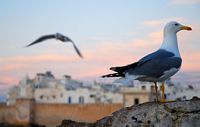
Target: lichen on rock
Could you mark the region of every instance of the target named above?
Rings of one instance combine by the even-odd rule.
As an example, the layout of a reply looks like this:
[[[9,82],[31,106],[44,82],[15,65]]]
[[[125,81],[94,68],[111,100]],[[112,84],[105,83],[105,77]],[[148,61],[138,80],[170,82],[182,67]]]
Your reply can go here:
[[[191,99],[193,100],[183,101],[169,102],[165,103],[149,102],[129,107],[123,108],[102,119],[97,121],[94,123],[81,123],[73,121],[73,124],[71,123],[63,123],[57,127],[71,127],[68,125],[74,125],[72,126],[75,127],[200,127],[200,100],[198,99]]]

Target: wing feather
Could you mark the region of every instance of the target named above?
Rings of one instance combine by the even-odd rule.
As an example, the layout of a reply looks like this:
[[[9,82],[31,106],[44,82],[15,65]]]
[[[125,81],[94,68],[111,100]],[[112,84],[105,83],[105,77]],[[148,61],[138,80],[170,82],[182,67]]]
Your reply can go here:
[[[134,69],[134,68],[142,65],[146,63],[151,60],[156,59],[161,59],[171,57],[175,56],[174,55],[174,54],[165,50],[161,49],[159,50],[157,50],[157,51],[150,54],[144,57],[137,62],[124,66],[118,67],[112,67],[109,69],[117,72],[122,73],[123,73],[128,70],[130,69]]]
[[[82,58],[83,58],[82,54],[75,44],[73,42],[73,46],[78,55]]]
[[[55,38],[55,35],[53,34],[49,35],[46,35],[42,36],[33,42],[27,45],[26,47],[28,47],[32,45],[36,44],[48,39],[52,39]]]
[[[176,68],[176,69],[180,68],[182,62],[181,58],[177,57],[167,57],[169,58],[159,59],[153,59],[143,64],[132,69],[128,70],[128,74],[133,75],[143,75],[145,76],[157,78],[163,75],[164,73],[172,68]]]

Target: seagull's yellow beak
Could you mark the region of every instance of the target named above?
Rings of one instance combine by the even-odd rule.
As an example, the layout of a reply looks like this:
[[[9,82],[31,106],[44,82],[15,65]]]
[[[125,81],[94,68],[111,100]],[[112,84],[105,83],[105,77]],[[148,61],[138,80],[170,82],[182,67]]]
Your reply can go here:
[[[191,27],[187,26],[183,26],[182,25],[181,30],[187,30],[191,31],[193,29]]]

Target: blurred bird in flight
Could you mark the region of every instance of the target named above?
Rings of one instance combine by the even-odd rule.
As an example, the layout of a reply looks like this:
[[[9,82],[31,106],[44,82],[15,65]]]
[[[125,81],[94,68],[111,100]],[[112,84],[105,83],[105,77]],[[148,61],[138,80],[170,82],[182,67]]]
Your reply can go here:
[[[59,33],[55,33],[57,34],[44,35],[38,38],[38,39],[31,43],[26,46],[27,47],[31,46],[35,44],[40,43],[44,41],[49,39],[53,39],[60,40],[62,42],[71,42],[75,50],[79,56],[79,57],[83,58],[82,54],[75,44],[70,38]]]

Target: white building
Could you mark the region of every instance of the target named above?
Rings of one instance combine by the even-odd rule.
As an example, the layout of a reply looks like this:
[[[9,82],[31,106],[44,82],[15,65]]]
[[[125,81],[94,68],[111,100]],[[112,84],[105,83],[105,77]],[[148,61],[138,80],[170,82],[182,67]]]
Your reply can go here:
[[[136,104],[155,100],[155,94],[154,83],[137,82],[139,81],[134,82],[128,86],[125,86],[121,84],[107,84],[99,83],[95,82],[89,86],[85,86],[81,81],[73,80],[70,76],[66,75],[61,79],[57,79],[49,72],[44,73],[38,73],[35,78],[31,79],[27,76],[26,76],[20,81],[18,86],[13,87],[9,92],[7,99],[7,104],[11,105],[15,103],[16,98],[25,98],[34,99],[38,103],[58,103],[75,104],[98,103],[122,103],[126,106],[128,106]],[[186,88],[180,85],[171,85],[174,84],[169,82],[165,84],[165,95],[168,100],[183,100],[190,99],[194,96],[200,97],[200,89],[195,89],[191,86]],[[158,86],[160,85],[162,84],[158,84]],[[160,90],[159,88],[159,92],[161,92]]]
[[[63,85],[59,85],[54,88],[49,88],[35,89],[34,96],[36,102],[41,103],[65,103],[72,104],[77,103],[81,104],[88,103],[94,103],[94,99],[90,98],[90,91],[86,88],[79,88],[72,90],[66,90]]]
[[[195,96],[199,98],[200,98],[200,88],[192,86],[193,85],[187,85],[177,84],[169,83],[169,84],[166,88],[166,94],[165,92],[167,100],[187,100],[191,99]]]
[[[44,73],[38,73],[34,79],[30,79],[27,75],[20,81],[18,86],[14,88],[9,92],[7,104],[14,104],[16,99],[19,98],[34,98],[37,103],[62,103],[75,104],[96,103],[122,103],[122,95],[119,93],[115,91],[110,91],[106,89],[105,89],[101,86],[102,84],[95,83],[91,86],[84,86],[82,82],[75,80],[71,79],[71,77],[66,75],[61,79],[55,79],[51,72],[48,72]]]

